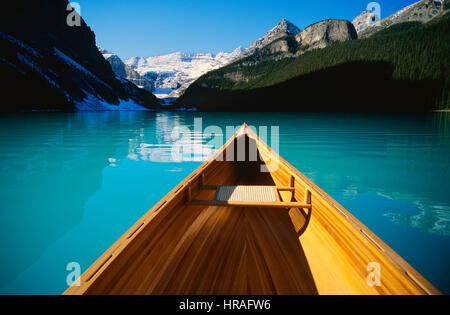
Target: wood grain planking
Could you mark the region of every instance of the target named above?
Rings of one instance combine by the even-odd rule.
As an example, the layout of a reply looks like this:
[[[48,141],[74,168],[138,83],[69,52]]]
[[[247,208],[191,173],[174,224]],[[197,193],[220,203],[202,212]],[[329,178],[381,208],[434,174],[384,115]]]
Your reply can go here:
[[[219,151],[172,191],[140,220],[82,275],[82,287],[70,287],[65,294],[267,294],[439,294],[439,292],[390,248],[333,199],[269,148],[244,124],[234,138],[245,136],[247,145],[256,145],[263,161],[279,160],[280,166],[269,174],[259,172],[260,162],[219,162],[214,159],[224,154],[225,148],[230,145],[234,147],[233,138]],[[203,185],[215,186],[234,185],[268,185],[284,187],[293,187],[292,191],[280,191],[281,202],[305,202],[305,191],[311,191],[311,209],[275,209],[268,207],[219,207],[211,205],[185,205],[187,199],[211,200],[216,192],[199,189]],[[381,287],[370,287],[366,282],[368,262],[378,262],[381,267],[382,283]]]

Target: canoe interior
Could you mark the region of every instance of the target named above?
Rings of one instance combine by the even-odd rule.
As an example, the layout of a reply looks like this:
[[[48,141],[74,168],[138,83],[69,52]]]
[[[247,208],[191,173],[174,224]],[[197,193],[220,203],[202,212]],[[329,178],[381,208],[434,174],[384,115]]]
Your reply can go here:
[[[82,275],[81,286],[71,286],[65,294],[188,294],[201,295],[216,294],[220,295],[321,294],[440,294],[436,289],[385,244],[329,196],[262,143],[252,131],[244,125],[240,131],[240,136],[230,140],[219,152],[172,191],[141,219]],[[192,198],[204,200],[214,198],[214,191],[200,189],[200,185],[216,185],[220,186],[247,185],[289,186],[294,177],[295,192],[280,192],[283,201],[304,201],[306,188],[310,189],[312,209],[278,209],[250,207],[186,206],[186,195],[189,188]],[[225,149],[232,155],[241,140],[245,139],[246,153],[257,147],[259,160],[251,162],[247,153],[244,161],[216,161],[217,156],[226,156]],[[366,279],[369,274],[367,267],[370,262],[377,262],[381,268],[381,286],[368,286]],[[278,158],[280,162],[278,168],[269,173],[261,171],[261,164],[273,162]]]

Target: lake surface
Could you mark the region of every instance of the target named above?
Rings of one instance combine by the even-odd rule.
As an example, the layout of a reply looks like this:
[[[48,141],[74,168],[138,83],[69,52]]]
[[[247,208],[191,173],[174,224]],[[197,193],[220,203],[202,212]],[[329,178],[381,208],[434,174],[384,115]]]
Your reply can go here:
[[[269,126],[269,145],[271,126],[279,126],[280,139],[279,148],[280,154],[343,205],[445,294],[450,292],[450,113],[440,113],[425,115],[394,115],[263,113],[218,114],[188,113],[81,112],[73,114],[25,114],[0,116],[0,294],[60,294],[66,290],[67,265],[71,262],[80,263],[83,272],[89,266],[160,199],[201,164],[200,160],[215,151],[209,144],[212,136],[193,130],[194,117],[202,117],[204,129],[209,125],[224,126],[239,126],[244,122],[256,126]],[[174,162],[172,150],[178,139],[173,132],[175,126],[190,128],[181,134],[185,140],[193,140],[195,149],[194,161]]]

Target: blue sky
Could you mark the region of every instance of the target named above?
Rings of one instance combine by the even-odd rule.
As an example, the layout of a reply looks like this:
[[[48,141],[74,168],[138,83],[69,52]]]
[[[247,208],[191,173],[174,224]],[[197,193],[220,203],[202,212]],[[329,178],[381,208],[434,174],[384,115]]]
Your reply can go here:
[[[248,47],[251,42],[262,36],[284,17],[302,29],[311,24],[327,18],[346,19],[350,21],[367,7],[369,0],[284,0],[227,0],[217,1],[195,0],[191,1],[179,0],[74,0],[81,5],[81,15],[96,33],[98,45],[114,52],[124,59],[134,56],[147,57],[179,51],[188,52],[206,52],[217,53],[221,51],[229,52],[239,46]],[[417,1],[415,0],[380,0],[382,18],[383,18]]]

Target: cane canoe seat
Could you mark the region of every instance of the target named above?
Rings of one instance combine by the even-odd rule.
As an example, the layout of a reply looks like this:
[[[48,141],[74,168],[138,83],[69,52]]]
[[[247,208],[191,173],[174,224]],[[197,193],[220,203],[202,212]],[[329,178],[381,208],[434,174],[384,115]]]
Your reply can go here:
[[[275,187],[269,186],[220,186],[217,190],[216,196],[215,200],[223,202],[276,202],[277,200]]]
[[[188,195],[187,205],[207,205],[231,207],[240,207],[244,206],[251,207],[287,208],[297,208],[310,209],[311,207],[310,199],[306,199],[307,202],[300,202],[294,201],[290,202],[282,201],[279,194],[280,191],[289,191],[294,192],[296,188],[292,187],[262,186],[244,186],[204,186],[200,189],[211,190],[215,190],[216,192],[214,200],[191,200]]]

